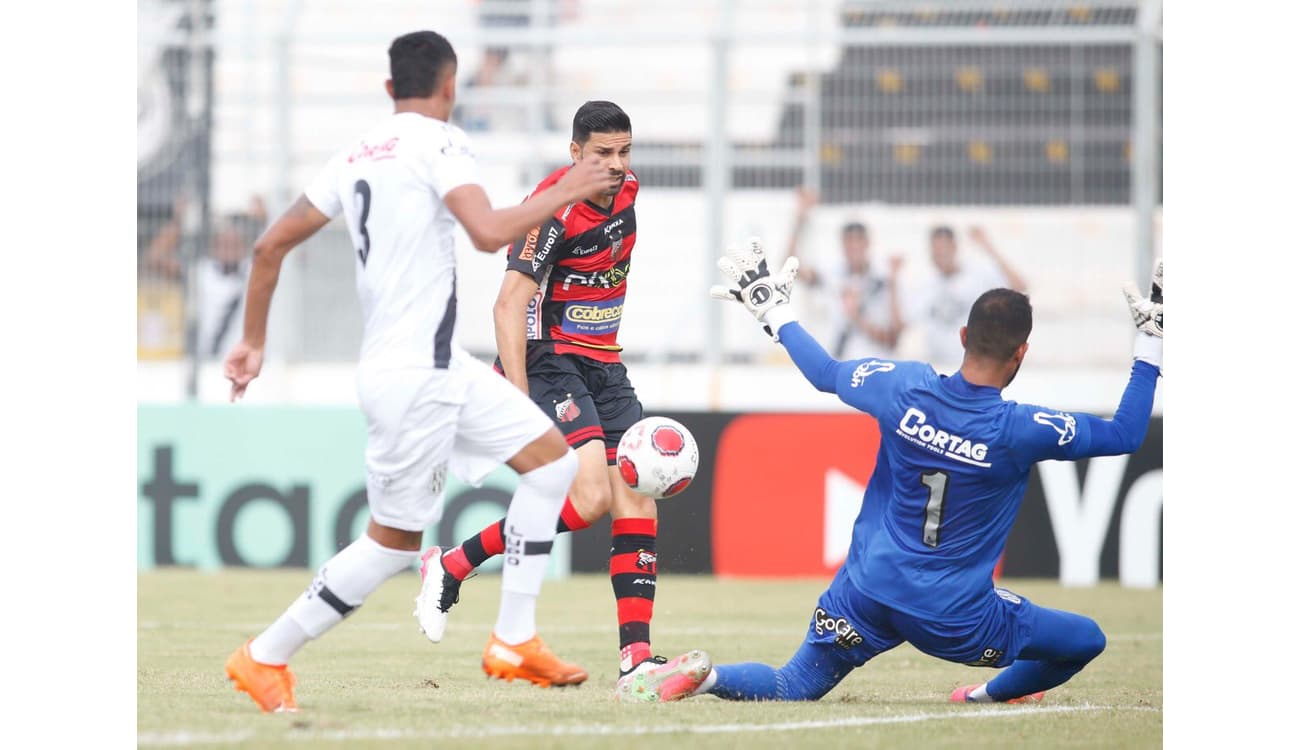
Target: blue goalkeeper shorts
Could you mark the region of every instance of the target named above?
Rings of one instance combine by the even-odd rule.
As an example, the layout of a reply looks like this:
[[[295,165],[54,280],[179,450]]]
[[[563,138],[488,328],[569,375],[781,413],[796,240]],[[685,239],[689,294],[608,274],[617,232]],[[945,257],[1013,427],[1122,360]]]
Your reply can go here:
[[[916,616],[901,612],[864,594],[851,583],[842,567],[828,589],[820,596],[805,638],[805,647],[812,647],[829,661],[844,666],[859,667],[875,656],[906,641],[924,653],[942,659],[971,666],[1004,667],[1011,664],[1030,640],[1040,609],[1028,600],[1004,589],[990,588],[988,595],[977,607],[940,619]]]

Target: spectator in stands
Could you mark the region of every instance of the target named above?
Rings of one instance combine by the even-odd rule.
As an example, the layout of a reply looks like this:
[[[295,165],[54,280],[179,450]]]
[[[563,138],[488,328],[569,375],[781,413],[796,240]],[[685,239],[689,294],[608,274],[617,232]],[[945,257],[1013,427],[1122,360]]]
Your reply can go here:
[[[558,128],[548,103],[540,109],[541,122],[533,122],[535,110],[527,101],[515,96],[505,95],[498,102],[475,100],[486,93],[491,98],[493,87],[523,87],[533,84],[548,90],[554,83],[554,45],[523,46],[512,55],[509,46],[486,46],[480,65],[465,83],[466,95],[453,113],[452,119],[466,131],[543,129],[549,131]],[[553,29],[560,21],[570,21],[577,16],[579,8],[577,0],[564,0],[539,4],[516,0],[478,0],[478,24],[484,29],[519,28]]]
[[[197,345],[200,356],[206,359],[223,355],[242,333],[242,304],[249,268],[249,250],[266,224],[266,211],[262,197],[254,195],[246,211],[228,213],[218,220],[207,250],[196,259],[189,285],[197,293]],[[177,339],[179,334],[162,334],[163,330],[183,329],[183,290],[185,286],[185,262],[181,252],[184,230],[183,224],[187,203],[183,197],[176,201],[170,220],[161,227],[147,247],[139,269],[143,280],[138,313],[142,331],[148,334],[150,351],[165,349],[179,357],[179,341],[164,346],[153,339]]]
[[[252,196],[247,211],[227,214],[218,221],[210,252],[199,259],[195,269],[195,287],[198,293],[198,343],[200,356],[206,359],[220,357],[238,341],[242,334],[242,306],[250,265],[249,250],[266,225],[266,211],[261,196]]]
[[[908,320],[920,323],[924,329],[926,353],[925,360],[937,368],[958,366],[962,362],[963,350],[958,330],[966,323],[967,312],[982,293],[990,289],[1002,287],[1024,293],[1028,290],[1024,279],[994,247],[981,227],[972,227],[969,231],[970,238],[986,257],[972,261],[958,258],[958,248],[954,231],[950,226],[942,225],[933,227],[930,234],[930,254],[934,271],[921,285],[913,299]]]
[[[528,82],[528,75],[512,63],[509,47],[488,47],[478,68],[465,85],[469,103],[458,106],[453,118],[465,131],[506,130],[519,130],[524,127],[531,107],[518,101],[517,97],[503,96],[501,102],[475,101],[478,96],[494,97],[493,87],[524,87]]]
[[[818,267],[801,261],[799,280],[829,296],[832,323],[831,354],[838,359],[854,359],[868,357],[893,358],[902,327],[897,290],[898,273],[903,261],[897,256],[890,258],[887,271],[871,264],[870,236],[865,223],[847,222],[841,229],[842,259]],[[804,187],[797,192],[797,209],[789,247],[789,256],[799,258],[801,240],[810,211],[818,203],[818,194]]]

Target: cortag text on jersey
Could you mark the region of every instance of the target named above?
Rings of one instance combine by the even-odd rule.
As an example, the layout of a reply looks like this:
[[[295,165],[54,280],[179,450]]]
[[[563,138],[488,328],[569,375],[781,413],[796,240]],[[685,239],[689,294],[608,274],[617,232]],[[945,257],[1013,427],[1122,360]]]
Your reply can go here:
[[[984,443],[973,443],[969,440],[929,424],[925,413],[914,407],[909,407],[900,421],[896,433],[913,443],[924,447],[931,451],[961,462],[986,468],[992,465],[983,461],[987,457],[988,447]]]

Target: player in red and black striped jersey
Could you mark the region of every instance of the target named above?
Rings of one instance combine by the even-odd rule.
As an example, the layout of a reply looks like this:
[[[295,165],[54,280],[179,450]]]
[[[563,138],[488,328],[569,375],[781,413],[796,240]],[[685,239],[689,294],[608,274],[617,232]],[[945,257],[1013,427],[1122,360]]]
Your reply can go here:
[[[579,455],[579,471],[559,519],[559,531],[581,530],[608,513],[613,517],[610,573],[617,604],[620,640],[620,682],[665,661],[651,653],[649,634],[657,576],[657,509],[654,500],[630,490],[615,468],[616,447],[624,432],[644,415],[622,361],[617,339],[636,234],[635,201],[639,185],[629,166],[632,137],[630,119],[616,104],[592,100],[575,113],[570,155],[575,162],[598,157],[621,180],[616,187],[564,207],[510,248],[506,273],[493,311],[498,351],[497,369],[549,415]],[[435,548],[425,553],[424,580],[416,611],[423,631],[435,642],[441,639],[448,609],[457,601],[460,583],[482,562],[503,551],[503,518],[444,554]],[[544,179],[533,192],[540,194],[572,168],[563,167]],[[658,696],[631,691],[616,693],[652,701]]]

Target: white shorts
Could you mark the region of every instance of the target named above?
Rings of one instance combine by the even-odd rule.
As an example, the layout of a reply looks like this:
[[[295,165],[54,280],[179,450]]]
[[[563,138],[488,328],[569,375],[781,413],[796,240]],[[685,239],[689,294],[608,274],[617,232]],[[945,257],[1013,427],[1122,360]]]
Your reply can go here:
[[[449,468],[465,481],[478,485],[486,475],[553,427],[551,420],[523,393],[484,363],[469,357],[450,370],[409,369],[359,373],[359,392],[369,428],[366,455],[368,501],[372,517],[378,524],[408,531],[422,531],[441,518],[446,478]]]

